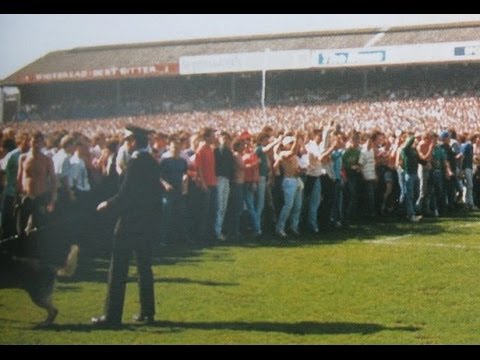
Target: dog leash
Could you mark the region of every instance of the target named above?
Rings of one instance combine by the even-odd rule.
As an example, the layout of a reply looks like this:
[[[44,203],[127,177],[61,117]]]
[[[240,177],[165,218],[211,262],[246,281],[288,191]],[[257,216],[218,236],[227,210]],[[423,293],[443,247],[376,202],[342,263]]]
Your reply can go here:
[[[34,233],[53,228],[58,226],[67,224],[68,223],[72,223],[73,221],[72,219],[68,219],[61,222],[40,227],[35,227],[30,230],[26,236],[28,236]],[[17,239],[21,236],[17,234],[6,238],[0,239],[0,245]]]
[[[4,243],[6,243],[10,241],[12,241],[20,237],[18,236],[20,235],[14,235],[9,237],[8,237],[0,240],[0,245]]]
[[[20,236],[18,234],[0,240],[0,245],[4,243],[18,239]],[[27,236],[40,230],[42,230],[47,227],[44,227],[39,229],[36,227],[32,229],[31,229],[28,234]]]

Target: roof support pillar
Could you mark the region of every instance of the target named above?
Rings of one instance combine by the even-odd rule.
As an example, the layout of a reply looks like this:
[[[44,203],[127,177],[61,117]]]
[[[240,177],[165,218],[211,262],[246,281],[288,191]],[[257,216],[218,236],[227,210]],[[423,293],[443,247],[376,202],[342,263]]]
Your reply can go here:
[[[232,74],[231,81],[231,104],[235,104],[236,102],[236,79],[235,74]]]
[[[3,87],[0,87],[0,123],[3,123],[4,109],[4,100]]]
[[[262,70],[262,81],[261,98],[261,102],[262,110],[265,111],[265,100],[266,82],[266,69]]]
[[[266,82],[266,72],[269,65],[269,61],[270,49],[266,48],[264,52],[264,59],[262,73],[262,81],[261,98],[261,102],[262,110],[265,111],[265,102]]]

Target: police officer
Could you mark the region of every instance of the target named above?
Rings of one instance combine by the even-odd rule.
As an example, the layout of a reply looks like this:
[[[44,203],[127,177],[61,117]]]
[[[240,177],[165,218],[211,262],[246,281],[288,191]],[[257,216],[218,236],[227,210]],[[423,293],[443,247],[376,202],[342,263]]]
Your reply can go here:
[[[96,211],[114,210],[120,215],[115,228],[113,247],[108,280],[108,290],[105,305],[105,315],[91,319],[95,325],[113,327],[121,325],[129,262],[131,251],[135,252],[139,279],[140,313],[134,317],[135,321],[145,323],[153,323],[155,313],[153,276],[151,267],[152,239],[154,233],[155,215],[160,205],[161,193],[160,176],[158,164],[147,150],[149,131],[133,126],[127,126],[125,132],[125,142],[131,157],[118,193],[108,200],[100,203]]]

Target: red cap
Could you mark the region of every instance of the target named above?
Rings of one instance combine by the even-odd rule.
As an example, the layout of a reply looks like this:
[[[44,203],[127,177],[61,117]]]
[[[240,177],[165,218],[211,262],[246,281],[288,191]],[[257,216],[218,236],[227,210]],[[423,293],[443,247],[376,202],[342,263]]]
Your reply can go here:
[[[250,139],[251,139],[251,134],[247,131],[246,130],[242,132],[239,137],[241,140]]]

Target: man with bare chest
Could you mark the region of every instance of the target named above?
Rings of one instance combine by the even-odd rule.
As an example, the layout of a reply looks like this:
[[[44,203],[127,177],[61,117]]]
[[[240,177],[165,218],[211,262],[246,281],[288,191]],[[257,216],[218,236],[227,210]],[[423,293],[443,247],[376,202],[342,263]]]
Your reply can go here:
[[[430,132],[425,132],[422,137],[422,138],[417,147],[418,156],[420,161],[418,170],[419,182],[419,196],[416,203],[416,212],[424,215],[429,216],[431,212],[429,208],[430,198],[433,191],[433,182],[430,181],[432,169],[432,165],[431,165],[433,149],[436,144],[433,140],[433,134]]]
[[[44,138],[41,132],[36,132],[31,139],[31,147],[29,152],[20,156],[19,163],[19,167],[17,179],[21,200],[19,211],[17,215],[17,229],[19,237],[24,237],[30,233],[35,228],[40,228],[46,224],[47,218],[47,212],[51,213],[54,209],[56,198],[56,179],[52,159],[40,152],[44,142]],[[26,246],[24,255],[33,255],[34,250]]]

